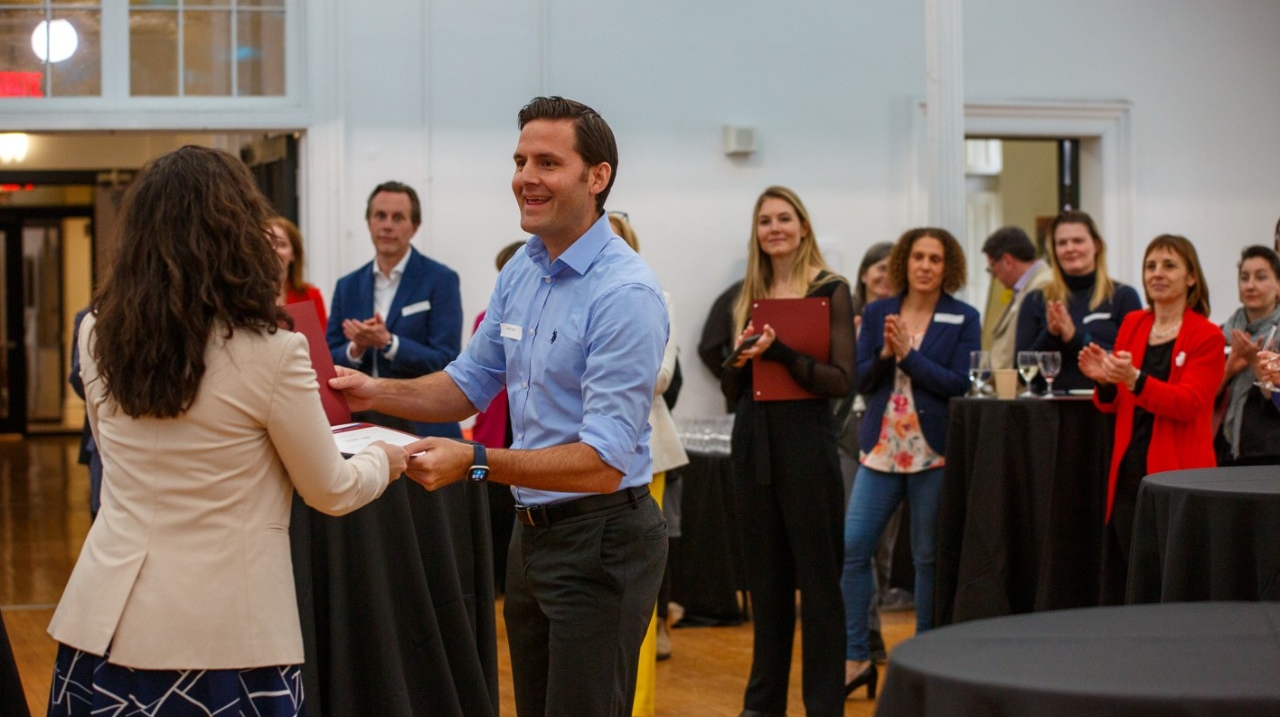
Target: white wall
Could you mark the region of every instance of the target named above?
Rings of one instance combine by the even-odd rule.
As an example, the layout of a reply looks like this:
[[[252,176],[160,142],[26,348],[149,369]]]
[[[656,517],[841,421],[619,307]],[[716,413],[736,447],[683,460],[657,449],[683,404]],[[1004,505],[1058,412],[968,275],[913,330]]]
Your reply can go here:
[[[866,245],[895,237],[920,215],[918,163],[912,155],[918,102],[925,94],[924,2],[801,0],[783,5],[756,0],[622,2],[613,0],[364,0],[293,5],[307,29],[303,88],[282,104],[190,103],[115,103],[6,104],[0,127],[26,131],[104,129],[166,130],[305,129],[302,182],[311,278],[324,288],[372,256],[362,214],[365,198],[375,183],[395,177],[421,189],[427,216],[416,245],[461,273],[467,319],[482,309],[493,281],[492,257],[499,247],[520,235],[508,183],[518,107],[538,93],[562,94],[592,104],[610,121],[618,137],[622,161],[609,206],[630,212],[649,262],[674,298],[687,378],[678,417],[721,411],[718,389],[693,355],[705,310],[719,291],[741,275],[753,199],[770,183],[790,184],[808,204],[819,239],[835,268],[852,274]],[[1241,245],[1269,241],[1280,204],[1280,175],[1273,166],[1280,144],[1280,94],[1272,90],[1280,73],[1280,4],[1272,0],[1075,0],[966,0],[964,4],[965,102],[1123,102],[1132,107],[1133,241],[1111,247],[1135,273],[1145,240],[1167,230],[1185,234],[1200,246],[1219,322],[1235,307],[1234,262]],[[761,151],[745,161],[721,153],[720,129],[726,123],[756,127]]]
[[[910,98],[924,95],[923,7],[882,0],[858,3],[798,3],[783,9],[760,2],[595,2],[588,0],[430,3],[426,43],[411,36],[423,22],[417,0],[383,1],[344,12],[344,33],[371,53],[357,63],[348,48],[344,84],[347,131],[343,249],[346,270],[371,255],[360,214],[367,191],[382,178],[399,177],[423,190],[427,215],[416,245],[461,273],[467,321],[483,308],[494,278],[493,256],[501,246],[522,236],[509,183],[518,109],[537,94],[560,94],[592,104],[611,123],[621,148],[618,176],[608,206],[629,212],[640,238],[643,253],[673,297],[687,383],[676,414],[689,416],[723,410],[718,389],[693,352],[707,308],[721,290],[741,276],[752,203],[763,188],[776,182],[796,188],[814,216],[815,231],[836,268],[852,273],[866,245],[896,237],[906,225]],[[733,160],[722,154],[720,131],[726,123],[754,126],[761,150],[748,160]],[[425,77],[411,64],[425,43],[429,69]]]
[[[752,201],[770,183],[790,184],[807,202],[820,240],[836,268],[852,273],[866,245],[897,236],[911,220],[910,107],[924,95],[924,15],[922,2],[799,2],[784,6],[758,1],[624,3],[578,0],[488,2],[384,0],[343,10],[346,147],[342,236],[345,270],[369,258],[360,212],[367,191],[379,180],[396,176],[426,188],[427,218],[417,245],[462,274],[467,317],[481,311],[493,282],[492,254],[520,234],[508,184],[517,108],[537,93],[557,93],[585,101],[601,111],[618,135],[621,158],[610,207],[629,211],[648,260],[674,298],[687,378],[677,416],[720,411],[718,389],[692,354],[706,309],[717,294],[740,275]],[[1280,177],[1265,160],[1280,148],[1280,93],[1266,91],[1280,74],[1280,53],[1271,36],[1280,24],[1280,4],[1266,0],[1132,0],[1126,3],[968,0],[963,7],[966,101],[1022,100],[1125,101],[1133,103],[1135,246],[1112,246],[1136,272],[1145,240],[1163,231],[1183,232],[1200,246],[1215,301],[1215,321],[1235,307],[1233,258],[1246,242],[1267,241],[1277,213]],[[719,130],[726,122],[756,127],[761,151],[745,161],[721,154]]]
[[[1121,279],[1141,287],[1140,263],[1146,242],[1162,232],[1184,234],[1196,244],[1209,281],[1214,321],[1222,322],[1239,304],[1235,286],[1235,265],[1241,248],[1250,243],[1270,244],[1280,205],[1280,176],[1273,166],[1280,150],[1280,96],[1273,88],[1280,73],[1280,50],[1274,35],[1280,24],[1280,4],[1270,0],[1225,0],[1211,4],[1192,0],[1076,0],[1069,4],[1004,0],[966,0],[965,7],[966,94],[969,101],[995,98],[1121,100],[1131,102],[1135,151],[1134,246],[1110,248],[1128,254],[1131,272]]]

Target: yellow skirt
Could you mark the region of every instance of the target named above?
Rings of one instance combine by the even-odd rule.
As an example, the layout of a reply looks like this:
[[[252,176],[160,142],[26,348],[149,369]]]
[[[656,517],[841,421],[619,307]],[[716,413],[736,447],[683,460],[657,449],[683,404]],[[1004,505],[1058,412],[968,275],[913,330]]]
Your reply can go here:
[[[644,640],[641,646],[633,712],[633,717],[654,717],[655,711],[657,615],[655,603],[655,611],[650,623]],[[662,507],[665,487],[665,471],[653,475],[650,491],[659,507]]]

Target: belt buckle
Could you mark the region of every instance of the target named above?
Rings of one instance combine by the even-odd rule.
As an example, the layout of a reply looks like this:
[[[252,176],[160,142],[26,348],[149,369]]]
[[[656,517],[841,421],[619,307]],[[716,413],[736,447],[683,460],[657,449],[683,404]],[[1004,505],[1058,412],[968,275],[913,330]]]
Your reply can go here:
[[[519,522],[528,527],[536,527],[550,525],[545,506],[541,505],[534,505],[532,506],[517,506],[516,513]]]

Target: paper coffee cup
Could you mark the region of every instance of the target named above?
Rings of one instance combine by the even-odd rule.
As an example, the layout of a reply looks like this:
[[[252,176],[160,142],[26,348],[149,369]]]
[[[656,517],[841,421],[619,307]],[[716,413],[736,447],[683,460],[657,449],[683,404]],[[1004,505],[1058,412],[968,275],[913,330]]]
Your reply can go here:
[[[1016,399],[1018,386],[1017,381],[1018,373],[1016,369],[1008,368],[1010,369],[996,369],[994,372],[995,378],[994,382],[997,399]]]

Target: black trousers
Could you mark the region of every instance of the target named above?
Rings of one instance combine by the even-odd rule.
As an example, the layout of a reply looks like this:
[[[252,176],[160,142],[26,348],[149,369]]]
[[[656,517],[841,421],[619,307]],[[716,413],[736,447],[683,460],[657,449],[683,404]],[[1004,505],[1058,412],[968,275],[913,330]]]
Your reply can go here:
[[[517,522],[510,546],[504,611],[510,651],[517,716],[522,717],[631,717],[640,649],[653,612],[667,557],[667,528],[662,512],[650,495],[641,500],[614,508],[564,520],[545,527],[531,527]]]

